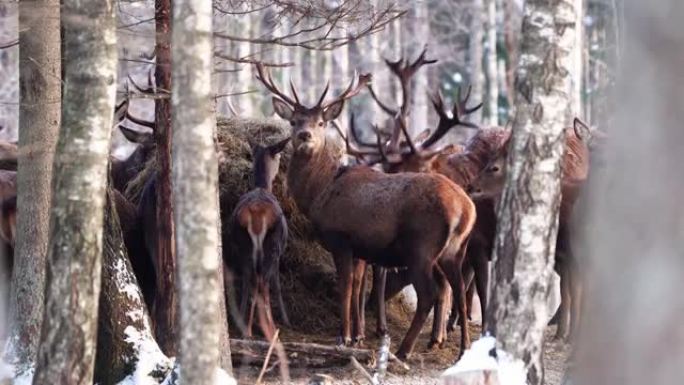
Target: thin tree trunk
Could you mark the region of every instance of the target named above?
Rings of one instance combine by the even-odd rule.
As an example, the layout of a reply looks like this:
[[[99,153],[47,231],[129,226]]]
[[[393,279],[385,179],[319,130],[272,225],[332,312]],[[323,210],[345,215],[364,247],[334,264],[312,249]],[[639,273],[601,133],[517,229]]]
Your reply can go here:
[[[497,43],[497,25],[496,21],[497,10],[495,0],[486,0],[486,16],[484,20],[484,28],[486,36],[487,46],[486,44],[485,67],[488,87],[487,92],[487,110],[488,114],[486,124],[490,126],[499,126],[498,111],[498,103],[499,95],[498,80]]]
[[[117,55],[114,2],[76,0],[63,0],[62,17],[64,36],[64,99],[62,105],[62,124],[55,154],[49,249],[46,277],[47,281],[45,312],[34,384],[92,384],[97,324],[97,314],[101,272],[103,217],[105,202],[111,128],[115,100]]]
[[[429,67],[417,72],[414,78],[414,83],[411,96],[412,102],[409,130],[413,135],[427,128],[428,122],[428,73]],[[416,56],[430,40],[430,25],[428,15],[428,5],[426,0],[416,2],[413,9],[413,17],[412,21],[414,32],[412,61]]]
[[[483,101],[484,91],[484,75],[482,66],[483,52],[483,27],[482,23],[484,7],[483,0],[473,0],[473,4],[471,30],[468,52],[469,57],[470,79],[470,85],[472,88],[471,99],[474,106]],[[479,109],[471,114],[472,121],[477,122],[482,122],[482,109]]]
[[[172,135],[171,112],[171,102],[167,99],[157,99],[155,104],[157,160],[158,170],[157,191],[157,236],[156,259],[158,268],[157,277],[157,294],[153,308],[153,317],[155,321],[155,336],[165,354],[169,356],[176,356],[178,351],[177,346],[178,337],[177,316],[178,305],[175,289],[176,262],[174,244],[173,210],[171,176],[171,139]],[[171,89],[171,56],[170,49],[171,27],[170,21],[171,15],[171,0],[155,0],[156,31],[156,80],[158,88],[167,91]]]
[[[549,2],[545,0],[528,0],[525,4],[521,56],[516,83],[516,116],[507,164],[507,182],[500,201],[494,255],[493,286],[488,323],[491,332],[496,336],[503,348],[516,358],[524,360],[528,373],[529,384],[543,384],[542,347],[548,312],[546,301],[549,294],[549,284],[552,274],[558,222],[557,216],[560,200],[561,157],[564,149],[563,129],[566,125],[566,109],[571,97],[569,93],[575,36],[574,30],[576,13],[565,3]],[[560,30],[557,25],[570,26]]]
[[[582,98],[583,70],[583,55],[584,25],[583,21],[584,11],[584,0],[573,0],[575,9],[577,13],[575,21],[575,27],[574,31],[576,40],[573,53],[572,82],[572,97],[569,112],[569,121],[575,117],[583,117]]]
[[[7,360],[13,363],[18,374],[28,371],[35,363],[38,347],[44,307],[45,281],[45,265],[48,243],[52,164],[60,122],[61,81],[60,8],[60,0],[19,2],[20,44],[20,110],[19,151],[17,182],[17,199],[18,211],[15,254],[12,282],[11,315],[12,319]]]
[[[219,360],[219,341],[221,324],[219,308],[222,290],[219,271],[221,267],[218,253],[219,233],[217,228],[218,198],[218,163],[214,139],[215,119],[211,106],[211,66],[213,53],[212,38],[212,5],[210,0],[188,0],[176,4],[174,11],[173,48],[173,103],[184,107],[173,111],[174,136],[173,169],[176,234],[178,260],[181,339],[180,344],[180,382],[194,385],[215,384]]]

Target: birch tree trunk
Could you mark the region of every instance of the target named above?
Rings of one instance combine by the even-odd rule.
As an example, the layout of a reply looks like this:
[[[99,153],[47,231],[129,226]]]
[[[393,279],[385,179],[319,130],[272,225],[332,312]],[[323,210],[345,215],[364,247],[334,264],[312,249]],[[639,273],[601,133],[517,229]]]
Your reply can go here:
[[[497,10],[495,0],[486,0],[486,15],[484,21],[484,28],[486,36],[486,43],[485,68],[487,80],[487,94],[486,107],[488,115],[484,125],[490,126],[499,126],[498,111],[498,102],[499,94],[498,81],[497,42]]]
[[[251,37],[254,26],[254,14],[250,13],[236,18],[237,35]],[[239,65],[238,80],[238,92],[248,91],[252,83],[252,69],[250,65],[246,64]],[[254,115],[254,96],[249,94],[237,96],[240,116],[247,117]],[[249,58],[252,54],[252,45],[248,42],[238,42],[238,58]]]
[[[64,99],[62,105],[62,124],[55,154],[49,248],[46,277],[47,281],[46,302],[34,384],[92,384],[97,324],[97,314],[101,272],[103,220],[111,128],[115,101],[117,56],[114,2],[75,0],[63,0],[62,17],[64,37]]]
[[[176,242],[178,254],[178,288],[180,303],[180,361],[180,383],[197,385],[218,383],[216,378],[219,365],[219,339],[221,326],[219,309],[222,290],[219,272],[220,267],[218,251],[219,233],[217,228],[218,198],[218,163],[214,139],[215,119],[211,106],[211,68],[213,52],[212,39],[212,5],[210,0],[180,0],[174,6],[174,21],[172,47],[173,55],[173,123],[174,127],[173,176],[175,189],[176,227]]]
[[[34,365],[37,354],[44,308],[45,280],[45,265],[48,243],[52,164],[60,122],[61,81],[60,8],[60,0],[19,2],[20,36],[20,108],[19,151],[17,182],[17,199],[18,211],[16,241],[12,282],[11,314],[12,320],[7,360],[13,363],[18,374],[26,372]]]
[[[569,112],[569,122],[575,117],[583,117],[582,98],[583,70],[584,25],[583,21],[584,13],[584,0],[573,0],[574,5],[577,15],[575,19],[575,30],[574,28],[576,42],[575,43],[573,53],[573,58],[571,92],[572,97]]]
[[[483,55],[483,27],[482,23],[484,11],[484,7],[483,0],[473,0],[472,7],[472,18],[470,39],[468,51],[470,74],[470,85],[472,88],[471,96],[473,105],[476,105],[483,101],[484,89],[484,77],[482,65]],[[482,122],[482,109],[479,109],[471,114],[472,121],[477,122]]]
[[[525,6],[521,55],[516,83],[516,116],[507,164],[507,180],[499,206],[497,232],[494,251],[493,287],[488,324],[491,332],[496,336],[503,348],[516,358],[524,360],[528,373],[529,384],[543,384],[542,347],[548,312],[545,304],[549,295],[549,282],[552,276],[558,221],[557,215],[560,202],[560,162],[564,147],[563,129],[566,125],[566,109],[571,97],[569,93],[575,36],[574,30],[576,13],[571,3],[542,0],[528,0]]]
[[[156,184],[156,222],[157,233],[155,258],[159,269],[156,273],[157,279],[157,294],[153,308],[153,317],[155,321],[155,336],[165,354],[169,356],[177,356],[177,316],[178,304],[175,291],[176,271],[176,263],[174,237],[172,192],[171,181],[171,140],[173,128],[171,120],[171,102],[167,99],[155,99],[155,106],[156,138],[158,174]],[[156,81],[159,88],[167,91],[171,89],[171,54],[170,50],[171,30],[171,0],[155,0],[156,35]]]
[[[625,35],[621,36],[624,46],[621,68],[616,91],[618,109],[607,146],[605,171],[590,180],[586,227],[580,227],[586,249],[588,261],[585,320],[579,336],[577,369],[583,372],[579,378],[570,378],[572,383],[583,384],[627,385],[648,384],[676,385],[682,383],[682,364],[684,357],[681,315],[684,308],[684,297],[679,294],[684,290],[682,249],[684,245],[684,207],[681,203],[684,155],[682,151],[684,111],[680,106],[684,96],[684,82],[681,76],[681,64],[684,57],[684,4],[679,0],[664,0],[657,2],[625,1]]]

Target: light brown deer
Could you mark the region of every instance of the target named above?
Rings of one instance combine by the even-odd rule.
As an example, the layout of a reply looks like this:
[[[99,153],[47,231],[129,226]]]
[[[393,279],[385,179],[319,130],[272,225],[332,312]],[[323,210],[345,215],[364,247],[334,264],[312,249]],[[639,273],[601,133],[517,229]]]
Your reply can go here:
[[[240,310],[243,320],[247,320],[245,335],[251,337],[255,309],[259,320],[259,324],[266,339],[270,341],[275,331],[275,324],[271,315],[270,282],[274,284],[276,298],[283,323],[290,324],[282,297],[279,274],[279,261],[285,250],[288,234],[288,227],[282,209],[272,191],[272,185],[280,164],[280,154],[290,139],[289,137],[273,145],[266,147],[255,145],[253,150],[254,176],[254,188],[241,197],[231,215],[229,222],[231,237],[232,255],[226,262],[230,269],[239,274],[241,282],[241,295]]]
[[[573,253],[571,242],[572,215],[575,203],[588,176],[590,157],[586,139],[588,134],[580,125],[579,121],[575,119],[575,127],[565,129],[565,151],[562,161],[561,194],[562,195],[559,213],[559,225],[556,246],[556,256],[554,268],[561,278],[561,304],[559,310],[559,323],[555,339],[566,339],[572,335],[580,315],[581,291],[581,285],[577,260]],[[506,169],[506,161],[510,144],[506,143],[473,183],[471,187],[474,196],[488,197],[498,201],[505,183]]]
[[[354,258],[361,258],[375,264],[387,267],[406,267],[418,295],[418,306],[410,327],[397,352],[397,357],[404,358],[410,354],[437,294],[444,291],[448,282],[461,304],[461,313],[465,317],[465,292],[461,268],[469,233],[475,220],[475,208],[465,192],[443,176],[417,173],[385,174],[365,166],[341,167],[325,135],[327,123],[338,117],[346,100],[359,92],[368,78],[362,76],[356,87],[352,84],[340,95],[330,101],[325,101],[325,91],[314,107],[303,106],[294,91],[292,98],[280,91],[261,65],[257,65],[258,77],[274,95],[273,104],[275,113],[292,124],[292,141],[294,150],[288,171],[288,189],[300,210],[312,223],[323,246],[332,253],[337,269],[342,318],[341,343],[352,344],[352,330],[351,323]],[[467,327],[462,326],[461,352],[469,346]]]

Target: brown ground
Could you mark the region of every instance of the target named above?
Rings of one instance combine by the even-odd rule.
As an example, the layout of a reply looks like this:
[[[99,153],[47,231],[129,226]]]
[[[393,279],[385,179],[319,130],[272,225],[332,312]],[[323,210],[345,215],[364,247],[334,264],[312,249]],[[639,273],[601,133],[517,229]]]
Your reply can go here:
[[[391,364],[384,384],[395,385],[441,384],[439,377],[443,370],[452,365],[458,352],[458,332],[449,335],[449,347],[444,349],[427,351],[426,347],[429,339],[429,327],[429,321],[418,339],[415,351],[408,362],[411,370],[407,372],[403,369]],[[290,368],[291,384],[309,384],[310,379],[315,375],[320,374],[331,378],[331,384],[345,384],[364,385],[369,384],[350,363],[348,365],[323,368]],[[555,326],[547,330],[545,341],[545,350],[544,357],[546,384],[551,385],[559,385],[562,379],[570,349],[567,344],[557,342],[552,339],[555,332]],[[283,336],[284,341],[313,342],[328,344],[334,344],[334,333],[327,336],[287,332]],[[254,384],[258,375],[260,367],[246,365],[235,369],[235,373],[239,384]],[[278,385],[283,383],[279,375],[278,367],[270,367],[264,378],[264,384]],[[408,323],[403,327],[397,327],[397,319],[393,319],[390,323],[394,351],[402,336],[398,334],[404,332]],[[472,339],[478,338],[480,331],[479,325],[474,325],[469,328]],[[377,338],[371,337],[365,344],[369,347],[376,347],[378,343]],[[375,325],[371,324],[369,330]]]

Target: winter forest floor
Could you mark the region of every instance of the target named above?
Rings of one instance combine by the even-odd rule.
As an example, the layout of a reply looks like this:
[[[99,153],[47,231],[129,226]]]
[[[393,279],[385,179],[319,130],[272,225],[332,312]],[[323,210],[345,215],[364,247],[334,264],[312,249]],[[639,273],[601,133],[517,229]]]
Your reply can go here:
[[[441,384],[439,377],[444,370],[452,365],[458,352],[458,332],[449,334],[449,347],[442,349],[427,351],[426,347],[429,340],[429,322],[426,326],[420,336],[413,354],[409,360],[410,371],[406,372],[403,368],[390,364],[385,384],[398,385]],[[317,374],[326,376],[330,380],[329,384],[342,384],[365,385],[369,383],[351,363],[346,365],[322,368],[290,368],[291,383],[298,384],[308,384],[312,377]],[[551,326],[545,333],[545,345],[544,360],[546,381],[546,385],[560,385],[570,350],[570,345],[554,341],[555,326]],[[259,373],[260,367],[246,365],[235,368],[235,374],[240,385],[254,384]],[[285,333],[283,341],[312,342],[330,344],[334,341],[332,336],[312,335],[307,336],[297,335],[289,335]],[[283,383],[277,367],[270,366],[263,380],[264,384],[278,385]],[[392,338],[394,351],[399,342],[405,329],[393,328]],[[472,340],[479,338],[480,329],[479,325],[472,325],[469,329]],[[373,337],[366,341],[366,347],[375,348],[378,343],[378,339]]]

